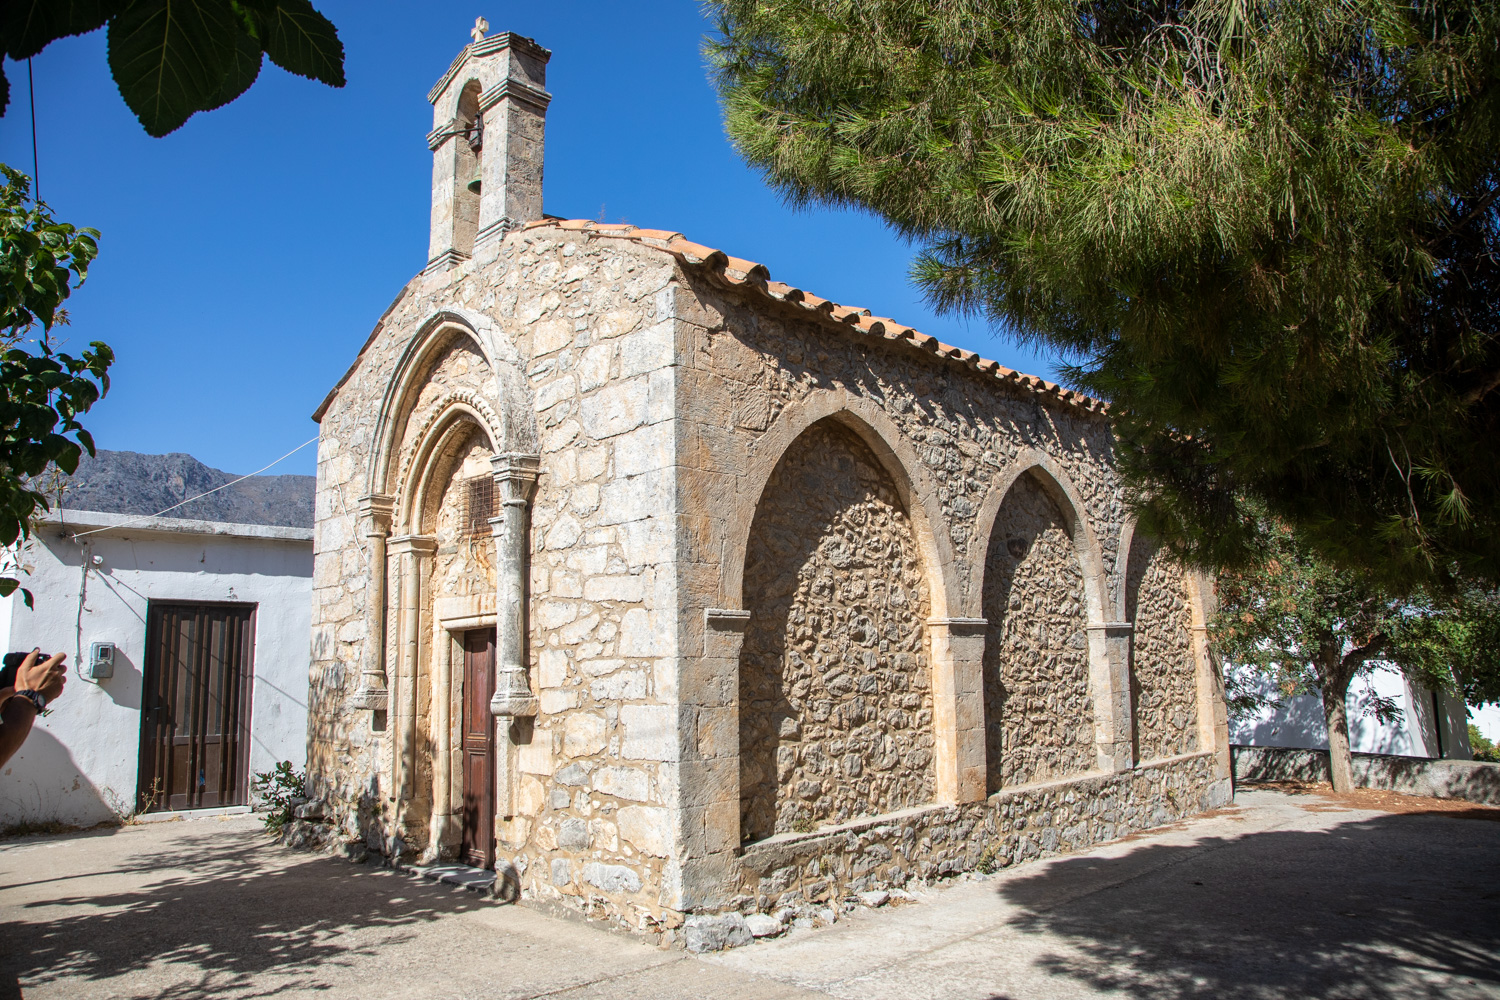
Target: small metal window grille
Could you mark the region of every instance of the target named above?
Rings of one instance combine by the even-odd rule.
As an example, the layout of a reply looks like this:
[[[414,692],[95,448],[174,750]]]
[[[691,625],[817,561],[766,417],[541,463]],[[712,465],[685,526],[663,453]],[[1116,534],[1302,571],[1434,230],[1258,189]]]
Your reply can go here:
[[[495,504],[494,479],[488,476],[482,476],[467,480],[465,484],[463,517],[462,521],[464,535],[487,535],[491,533],[490,519],[497,516]]]

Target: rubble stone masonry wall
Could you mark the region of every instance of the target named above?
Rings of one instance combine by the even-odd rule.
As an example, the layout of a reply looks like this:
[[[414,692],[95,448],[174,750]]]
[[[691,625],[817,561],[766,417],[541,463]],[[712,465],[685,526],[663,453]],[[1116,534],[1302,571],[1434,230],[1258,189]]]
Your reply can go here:
[[[860,827],[945,846],[907,850],[901,872],[956,871],[986,851],[1008,858],[1026,856],[1028,827],[1054,845],[1082,845],[1153,816],[1186,814],[1227,794],[1222,753],[1135,777],[1130,770],[1128,634],[1117,629],[1125,598],[1120,544],[1126,515],[1106,418],[921,356],[923,352],[813,319],[749,293],[725,290],[689,271],[674,294],[683,356],[679,397],[682,616],[681,902],[685,909],[758,906],[776,895],[745,880],[766,851],[813,858],[827,846],[855,843],[825,832]],[[912,558],[925,588],[925,639],[912,645],[932,679],[934,773],[931,802],[956,805],[912,809],[858,793],[837,755],[806,743],[806,728],[787,693],[814,685],[815,655],[847,648],[836,632],[859,612],[860,598],[817,588],[832,566],[820,539],[841,533],[834,510],[859,508],[835,492],[827,473],[850,451],[880,465],[908,528]],[[1096,809],[1079,800],[1032,820],[1043,786],[1094,795],[1096,777],[1110,798]],[[848,785],[832,799],[801,768],[809,756]],[[713,718],[738,716],[742,757],[725,749]],[[1176,744],[1189,747],[1196,716],[1168,715]],[[861,548],[828,546],[856,568],[865,565]],[[1191,693],[1199,679],[1190,656],[1180,682]],[[986,813],[985,793],[999,791],[1005,809]],[[844,731],[818,730],[818,740],[844,739]],[[997,823],[1005,827],[1006,844],[990,843]],[[888,544],[882,528],[863,545]],[[868,775],[872,757],[864,749],[859,766]],[[826,697],[832,720],[841,701]]]
[[[1131,690],[1135,721],[1136,760],[1148,761],[1198,751],[1198,710],[1191,638],[1191,613],[1182,571],[1165,550],[1140,537],[1132,543],[1128,565],[1127,615],[1134,625],[1131,662]]]

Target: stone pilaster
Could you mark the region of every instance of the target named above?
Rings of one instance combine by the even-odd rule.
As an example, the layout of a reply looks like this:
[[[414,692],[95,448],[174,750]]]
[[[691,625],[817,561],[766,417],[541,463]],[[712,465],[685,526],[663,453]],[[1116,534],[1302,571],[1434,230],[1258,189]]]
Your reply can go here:
[[[1199,571],[1190,571],[1185,575],[1189,600],[1191,641],[1197,684],[1198,705],[1199,751],[1215,751],[1213,805],[1220,805],[1232,799],[1232,766],[1222,668],[1212,650],[1208,635],[1208,622],[1216,610],[1217,602],[1212,575]]]
[[[983,618],[933,618],[926,621],[932,677],[937,801],[948,803],[976,802],[985,799],[987,772],[984,711],[983,658],[987,620]]]
[[[1130,662],[1133,625],[1128,622],[1104,622],[1089,625],[1090,660],[1093,666],[1091,683],[1095,705],[1095,734],[1098,768],[1105,771],[1126,770],[1134,765],[1133,716],[1130,683]]]
[[[394,502],[393,497],[377,494],[370,494],[359,498],[358,507],[363,532],[367,542],[370,576],[366,591],[365,621],[366,635],[361,660],[361,680],[358,688],[349,701],[349,706],[354,709],[385,712],[388,708],[388,687],[385,672],[385,603],[387,568],[386,541],[390,531]]]

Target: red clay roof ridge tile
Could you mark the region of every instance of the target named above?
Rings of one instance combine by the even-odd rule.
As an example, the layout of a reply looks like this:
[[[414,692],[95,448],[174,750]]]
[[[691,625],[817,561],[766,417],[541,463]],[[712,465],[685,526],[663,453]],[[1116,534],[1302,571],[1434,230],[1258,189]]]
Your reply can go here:
[[[679,232],[638,228],[631,224],[548,218],[527,223],[520,227],[521,232],[548,227],[567,232],[584,232],[591,237],[620,238],[665,251],[688,265],[703,267],[728,284],[737,287],[751,286],[767,297],[817,314],[872,336],[905,341],[939,357],[955,361],[975,371],[1091,411],[1107,413],[1109,404],[1034,376],[1023,374],[965,349],[951,346],[894,320],[873,316],[868,308],[841,305],[785,283],[771,280],[769,271],[763,264],[732,256],[723,251],[688,240]]]

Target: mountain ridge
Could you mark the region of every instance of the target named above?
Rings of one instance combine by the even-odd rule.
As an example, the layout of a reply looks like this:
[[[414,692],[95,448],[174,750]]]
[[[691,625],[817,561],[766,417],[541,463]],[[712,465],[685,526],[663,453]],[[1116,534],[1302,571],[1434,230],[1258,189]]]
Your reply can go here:
[[[315,476],[288,474],[255,476],[229,486],[239,476],[209,467],[186,453],[150,454],[99,449],[94,458],[84,454],[73,477],[58,476],[57,485],[44,480],[37,482],[53,507],[75,510],[134,515],[152,515],[211,490],[218,491],[166,512],[163,516],[224,522],[312,528]]]

